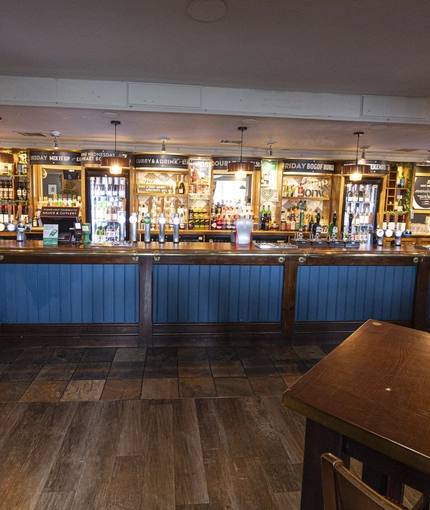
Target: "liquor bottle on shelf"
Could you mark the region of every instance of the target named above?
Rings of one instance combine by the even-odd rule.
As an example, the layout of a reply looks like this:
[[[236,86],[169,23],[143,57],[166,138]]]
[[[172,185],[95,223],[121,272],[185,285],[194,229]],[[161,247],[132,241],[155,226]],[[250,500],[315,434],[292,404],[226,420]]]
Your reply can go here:
[[[185,185],[183,181],[183,176],[181,174],[180,178],[180,181],[178,187],[178,194],[185,194]]]

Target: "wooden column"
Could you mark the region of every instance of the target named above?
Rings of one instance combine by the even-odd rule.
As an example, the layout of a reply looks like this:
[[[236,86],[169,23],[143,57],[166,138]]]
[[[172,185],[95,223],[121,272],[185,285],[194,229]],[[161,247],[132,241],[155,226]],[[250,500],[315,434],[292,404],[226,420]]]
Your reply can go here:
[[[153,309],[152,305],[153,301],[153,260],[152,256],[140,256],[139,261],[139,338],[138,342],[140,347],[151,347],[153,344]]]
[[[287,257],[284,266],[284,279],[283,286],[282,305],[281,328],[282,335],[285,341],[291,344],[292,343],[295,326],[295,311],[296,291],[298,268],[298,257]]]

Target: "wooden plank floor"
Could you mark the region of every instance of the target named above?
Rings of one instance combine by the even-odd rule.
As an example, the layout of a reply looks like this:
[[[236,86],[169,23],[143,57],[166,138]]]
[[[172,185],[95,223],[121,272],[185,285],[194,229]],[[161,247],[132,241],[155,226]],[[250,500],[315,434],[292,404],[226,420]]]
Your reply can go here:
[[[0,404],[1,449],[0,480],[0,510],[47,510],[120,509],[177,510],[269,509],[298,508],[300,485],[301,454],[303,446],[304,420],[282,407],[279,396],[154,400],[131,400],[76,402]],[[289,449],[284,448],[284,431],[290,428]]]
[[[281,393],[330,349],[306,346],[306,348],[257,348],[61,349],[0,350],[0,510],[299,510],[305,419],[281,406]]]

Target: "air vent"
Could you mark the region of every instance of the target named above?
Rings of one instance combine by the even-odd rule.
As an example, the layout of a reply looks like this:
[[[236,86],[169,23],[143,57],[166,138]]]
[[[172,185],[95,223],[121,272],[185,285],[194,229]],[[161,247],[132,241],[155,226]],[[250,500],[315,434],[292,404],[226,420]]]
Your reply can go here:
[[[220,144],[233,145],[240,145],[241,143],[241,141],[239,140],[222,140],[221,139]]]
[[[42,133],[26,132],[16,132],[19,134],[25,137],[46,137],[46,135]]]

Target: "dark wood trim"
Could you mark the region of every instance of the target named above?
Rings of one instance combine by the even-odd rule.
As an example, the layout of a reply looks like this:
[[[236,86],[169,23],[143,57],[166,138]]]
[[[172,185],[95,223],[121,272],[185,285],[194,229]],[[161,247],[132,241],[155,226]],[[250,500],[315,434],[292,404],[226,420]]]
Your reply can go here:
[[[315,321],[297,321],[295,324],[294,333],[292,341],[293,345],[318,345],[339,344],[366,322],[366,321]],[[389,321],[390,323],[406,327],[412,328],[412,321]]]
[[[152,346],[153,342],[152,334],[153,335],[153,257],[140,257],[139,260],[139,346]]]
[[[137,324],[38,324],[16,325],[3,325],[0,326],[0,348],[10,348],[15,347],[22,348],[45,347],[137,347],[139,337]]]
[[[290,258],[285,261],[285,269],[283,285],[282,305],[281,328],[285,342],[292,343],[294,331],[295,323],[296,288],[299,258]]]
[[[419,261],[417,269],[415,293],[414,297],[413,320],[413,328],[429,332],[429,321],[427,317],[427,312],[429,304],[429,289],[430,267],[430,260],[425,257],[421,257]]]
[[[141,334],[140,324],[46,324],[0,325],[0,347],[35,347],[40,346],[67,347],[96,347],[169,346],[262,345],[274,345],[339,344],[360,327],[364,322],[354,321],[346,322],[296,322],[291,339],[285,336],[280,323],[190,323],[154,324],[151,320],[150,341],[147,336]],[[396,324],[412,328],[412,323],[408,321],[391,321]],[[149,329],[148,323],[144,323],[142,329]]]

